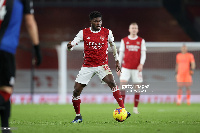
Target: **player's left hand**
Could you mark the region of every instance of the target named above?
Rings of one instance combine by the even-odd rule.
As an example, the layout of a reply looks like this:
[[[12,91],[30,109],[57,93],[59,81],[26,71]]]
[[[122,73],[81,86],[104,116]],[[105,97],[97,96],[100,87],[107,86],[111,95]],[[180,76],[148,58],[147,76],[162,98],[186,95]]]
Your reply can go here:
[[[143,68],[143,64],[139,64],[137,68],[138,71],[139,69],[139,72],[142,72]]]
[[[119,77],[120,77],[121,73],[119,70],[118,72],[116,72],[118,76]]]
[[[36,60],[36,65],[39,66],[40,65],[42,61],[42,57],[40,49],[39,44],[37,45],[32,46],[34,47],[35,56]]]
[[[117,59],[116,64],[116,69],[117,73],[119,70],[121,73],[121,69],[119,61]]]

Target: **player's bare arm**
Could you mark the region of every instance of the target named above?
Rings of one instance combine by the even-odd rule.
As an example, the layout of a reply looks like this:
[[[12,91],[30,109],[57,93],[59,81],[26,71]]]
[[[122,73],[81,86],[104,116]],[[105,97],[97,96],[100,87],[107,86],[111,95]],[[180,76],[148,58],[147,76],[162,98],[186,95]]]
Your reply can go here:
[[[121,73],[121,67],[120,66],[119,59],[117,51],[116,46],[114,42],[110,42],[110,46],[113,52],[113,55],[115,59],[116,63],[115,66],[116,64],[116,69],[117,73],[119,70]]]
[[[120,71],[116,72],[119,77],[120,77],[121,73],[120,75],[121,71],[120,69]]]
[[[24,20],[25,18],[25,22],[26,28],[29,34],[33,44],[36,45],[40,44],[39,43],[39,39],[38,30],[37,23],[36,22],[33,14],[27,14],[26,16],[25,14]]]
[[[120,78],[121,69],[121,65],[124,52],[121,52],[120,50],[119,54],[119,58],[118,63],[120,68],[120,72],[118,69],[117,74]],[[117,62],[116,63],[117,65]],[[117,67],[117,66],[116,65],[116,67]],[[117,71],[117,68],[116,69]]]
[[[117,59],[116,64],[116,71],[120,73],[121,71],[121,69],[119,61]]]

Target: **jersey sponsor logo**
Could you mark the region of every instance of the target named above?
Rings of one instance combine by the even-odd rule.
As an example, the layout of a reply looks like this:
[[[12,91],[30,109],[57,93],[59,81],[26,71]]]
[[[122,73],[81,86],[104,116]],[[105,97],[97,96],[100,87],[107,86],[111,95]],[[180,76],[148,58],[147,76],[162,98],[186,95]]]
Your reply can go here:
[[[4,5],[4,4],[6,0],[0,0],[0,21],[3,21],[5,16],[7,12],[6,9],[6,5]]]
[[[98,43],[94,42],[90,42],[86,45],[91,46],[91,48],[96,49],[101,49],[103,44],[105,43]]]
[[[140,49],[140,46],[134,45],[128,45],[125,47],[129,50],[127,51],[136,51],[137,53],[138,49]]]

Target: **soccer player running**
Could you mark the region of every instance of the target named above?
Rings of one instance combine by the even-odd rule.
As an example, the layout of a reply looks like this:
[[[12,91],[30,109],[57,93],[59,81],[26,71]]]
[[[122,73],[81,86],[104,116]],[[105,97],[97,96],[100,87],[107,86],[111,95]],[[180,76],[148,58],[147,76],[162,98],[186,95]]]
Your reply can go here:
[[[10,97],[13,91],[13,87],[15,79],[15,54],[19,39],[20,28],[23,16],[24,14],[25,24],[27,29],[33,44],[34,44],[35,53],[37,58],[37,64],[38,66],[41,62],[41,58],[39,46],[39,42],[37,25],[35,21],[33,13],[34,13],[32,6],[33,5],[31,0],[1,0],[0,3],[0,103],[1,111],[0,109],[1,121],[1,127],[9,127],[10,107]],[[2,130],[2,132],[9,132],[11,131]]]
[[[83,89],[88,83],[95,73],[100,79],[102,83],[103,82],[104,82],[108,84],[108,85],[111,89],[114,97],[118,103],[120,107],[124,108],[124,104],[121,97],[120,92],[115,82],[111,71],[108,65],[108,43],[112,49],[114,57],[115,57],[116,65],[116,71],[120,71],[120,66],[118,58],[117,50],[114,42],[114,38],[111,30],[101,27],[102,23],[102,17],[101,13],[97,11],[94,11],[90,13],[89,18],[90,19],[91,27],[80,30],[72,42],[69,42],[67,46],[69,50],[72,50],[80,41],[84,41],[84,62],[80,71],[79,72],[75,81],[74,89],[72,98],[72,102],[76,113],[76,116],[72,123],[78,123],[82,122],[82,117],[80,113],[80,104],[81,102],[80,95]],[[131,115],[128,111],[127,118]]]
[[[181,53],[178,53],[176,56],[176,65],[175,69],[176,73],[176,78],[178,87],[177,96],[177,105],[180,105],[182,101],[182,88],[185,87],[186,87],[187,99],[187,104],[190,105],[190,98],[191,92],[190,88],[192,84],[192,75],[196,65],[195,66],[195,61],[194,57],[192,53],[187,52],[187,48],[186,45],[183,45],[181,48]]]
[[[138,85],[142,83],[143,81],[142,73],[144,62],[145,64],[146,56],[146,51],[145,40],[137,35],[139,30],[138,29],[138,24],[134,22],[129,25],[129,29],[130,35],[129,35],[121,40],[120,48],[119,49],[119,63],[122,64],[122,68],[121,73],[119,72],[117,72],[118,76],[120,76],[120,86],[125,85],[127,84],[130,78],[132,78],[132,81],[134,85]],[[135,92],[134,100],[134,104],[133,113],[138,114],[138,107],[140,95],[138,87],[134,89],[139,92]],[[124,102],[125,100],[125,91],[124,89],[120,89],[123,100]]]

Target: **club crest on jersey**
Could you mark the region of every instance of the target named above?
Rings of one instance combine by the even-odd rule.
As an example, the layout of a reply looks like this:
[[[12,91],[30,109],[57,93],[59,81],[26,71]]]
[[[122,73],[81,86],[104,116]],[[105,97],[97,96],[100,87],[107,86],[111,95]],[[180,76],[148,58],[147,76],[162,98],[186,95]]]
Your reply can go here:
[[[103,42],[105,38],[104,36],[100,36],[100,38]]]
[[[140,42],[138,41],[135,43],[138,45],[140,45]]]

